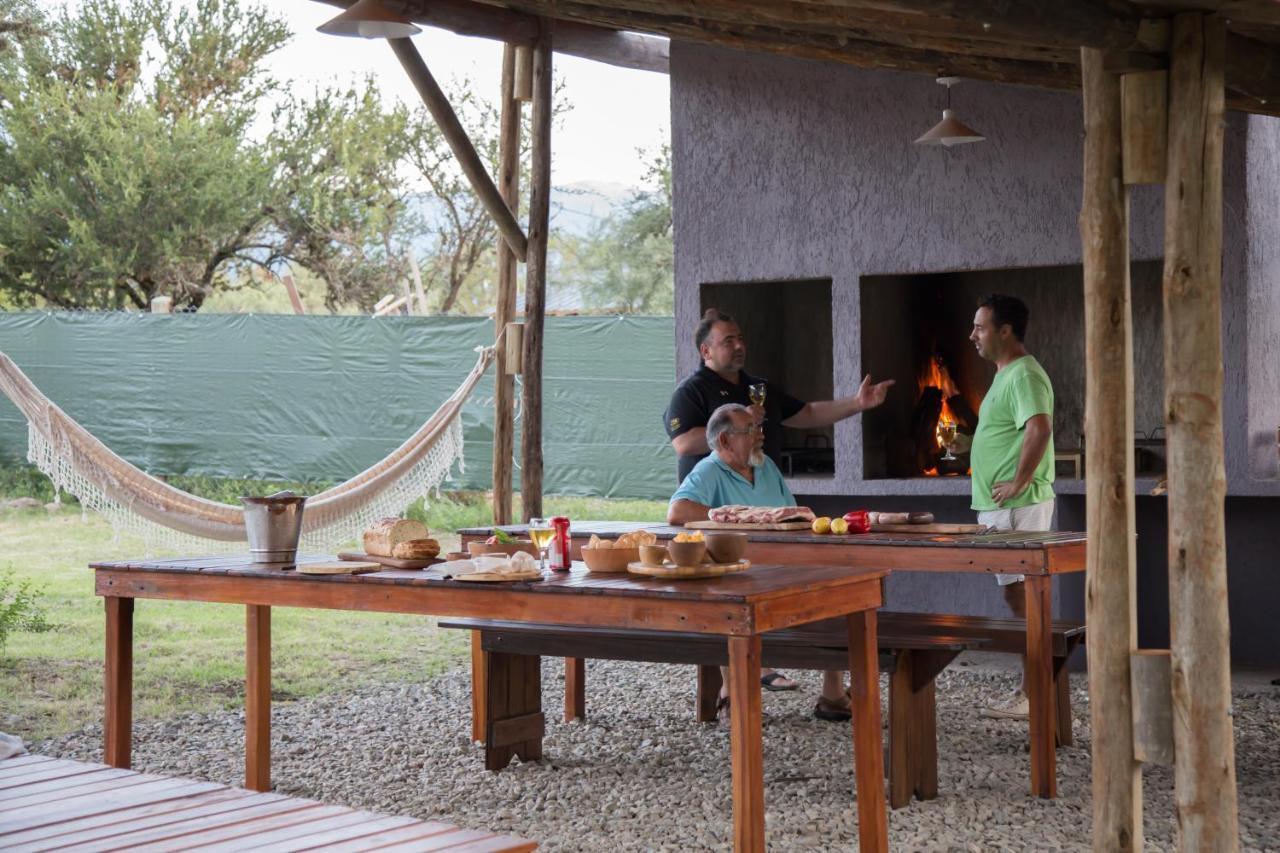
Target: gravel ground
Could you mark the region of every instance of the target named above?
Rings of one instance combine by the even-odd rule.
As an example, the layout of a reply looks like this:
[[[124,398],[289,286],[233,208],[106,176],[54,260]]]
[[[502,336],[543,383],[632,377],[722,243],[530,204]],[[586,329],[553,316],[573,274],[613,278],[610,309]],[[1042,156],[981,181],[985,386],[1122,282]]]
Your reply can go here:
[[[388,686],[275,705],[273,719],[273,777],[277,791],[338,804],[509,832],[541,841],[544,850],[723,850],[731,848],[730,752],[727,733],[692,720],[693,668],[592,661],[588,666],[588,721],[568,725],[549,719],[543,763],[514,764],[502,773],[483,772],[481,753],[469,740],[469,672],[462,667],[423,685]],[[1006,669],[979,665],[951,667],[938,678],[939,798],[890,813],[890,844],[896,850],[1016,851],[1088,850],[1090,836],[1088,703],[1083,689],[1073,689],[1076,745],[1058,751],[1059,799],[1048,801],[1029,796],[1025,723],[985,720],[976,713],[986,697],[1012,691],[1016,677]],[[856,847],[851,740],[846,727],[817,721],[809,715],[818,683],[814,673],[792,673],[805,684],[799,693],[764,694],[766,830],[774,850],[846,850]],[[1265,686],[1236,690],[1235,710],[1241,844],[1246,850],[1280,850],[1280,688]],[[135,723],[135,769],[238,784],[242,778],[243,713],[228,712]],[[1171,769],[1156,767],[1144,773],[1146,849],[1165,850],[1175,847]],[[101,731],[97,724],[57,740],[35,744],[33,751],[69,758],[101,760]],[[562,708],[562,668],[557,660],[544,663],[544,709]]]

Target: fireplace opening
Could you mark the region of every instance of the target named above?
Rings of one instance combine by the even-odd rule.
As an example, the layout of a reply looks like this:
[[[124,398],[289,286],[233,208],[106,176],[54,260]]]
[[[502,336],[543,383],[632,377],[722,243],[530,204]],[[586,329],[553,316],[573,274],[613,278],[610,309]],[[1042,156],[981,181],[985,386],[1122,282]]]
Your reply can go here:
[[[713,306],[736,318],[747,342],[746,371],[782,388],[791,396],[803,401],[826,400],[833,398],[833,356],[831,279],[782,281],[707,283],[700,286],[701,312]],[[785,476],[835,477],[834,428],[829,426],[806,429],[784,428],[781,468]]]
[[[885,405],[862,415],[864,479],[965,476],[969,473],[969,449],[982,401],[994,377],[995,367],[982,359],[968,339],[979,299],[992,292],[1016,296],[1028,304],[1030,319],[1025,344],[1050,376],[1055,391],[1054,438],[1059,477],[1084,477],[1084,345],[1082,268],[1078,265],[926,274],[865,276],[860,281],[861,364],[877,379],[891,378],[897,381]],[[1134,321],[1136,473],[1154,476],[1163,472],[1163,355],[1161,333],[1161,261],[1139,261],[1130,266]]]

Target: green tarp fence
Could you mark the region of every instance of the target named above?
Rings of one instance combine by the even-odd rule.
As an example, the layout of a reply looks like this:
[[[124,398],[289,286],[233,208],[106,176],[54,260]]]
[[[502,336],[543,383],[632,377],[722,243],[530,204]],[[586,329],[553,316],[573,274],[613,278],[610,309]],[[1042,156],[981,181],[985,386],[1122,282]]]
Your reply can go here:
[[[476,360],[475,347],[493,342],[492,320],[468,317],[393,317],[91,313],[0,313],[0,346],[49,398],[117,453],[152,474],[340,482],[381,459],[415,431],[460,384]],[[544,368],[545,493],[552,494],[666,499],[674,488],[675,458],[662,429],[662,414],[674,385],[673,325],[670,317],[551,317],[546,320]],[[487,490],[491,485],[493,367],[464,407],[465,466],[445,487]],[[0,395],[0,460],[10,463],[26,458],[26,422],[8,399]]]

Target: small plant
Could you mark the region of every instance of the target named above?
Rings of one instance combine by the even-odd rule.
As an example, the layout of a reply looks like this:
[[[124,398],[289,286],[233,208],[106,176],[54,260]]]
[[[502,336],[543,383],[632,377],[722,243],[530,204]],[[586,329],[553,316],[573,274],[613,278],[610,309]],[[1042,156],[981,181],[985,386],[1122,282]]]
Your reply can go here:
[[[10,634],[19,631],[42,633],[53,630],[54,626],[45,616],[37,601],[40,593],[29,580],[18,580],[12,572],[0,573],[0,656],[2,656]]]

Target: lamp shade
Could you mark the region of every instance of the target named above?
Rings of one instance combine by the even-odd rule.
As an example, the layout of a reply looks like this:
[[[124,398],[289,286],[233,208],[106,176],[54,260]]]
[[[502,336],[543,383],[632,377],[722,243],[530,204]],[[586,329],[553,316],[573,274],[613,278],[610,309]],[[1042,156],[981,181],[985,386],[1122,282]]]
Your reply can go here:
[[[358,0],[353,5],[317,28],[319,32],[330,35],[369,38],[406,38],[420,33],[421,29],[415,25],[407,18],[388,9],[381,0]]]
[[[927,132],[915,140],[915,144],[930,145],[939,145],[950,147],[954,145],[984,141],[985,137],[955,118],[951,109],[944,109],[942,120]]]

